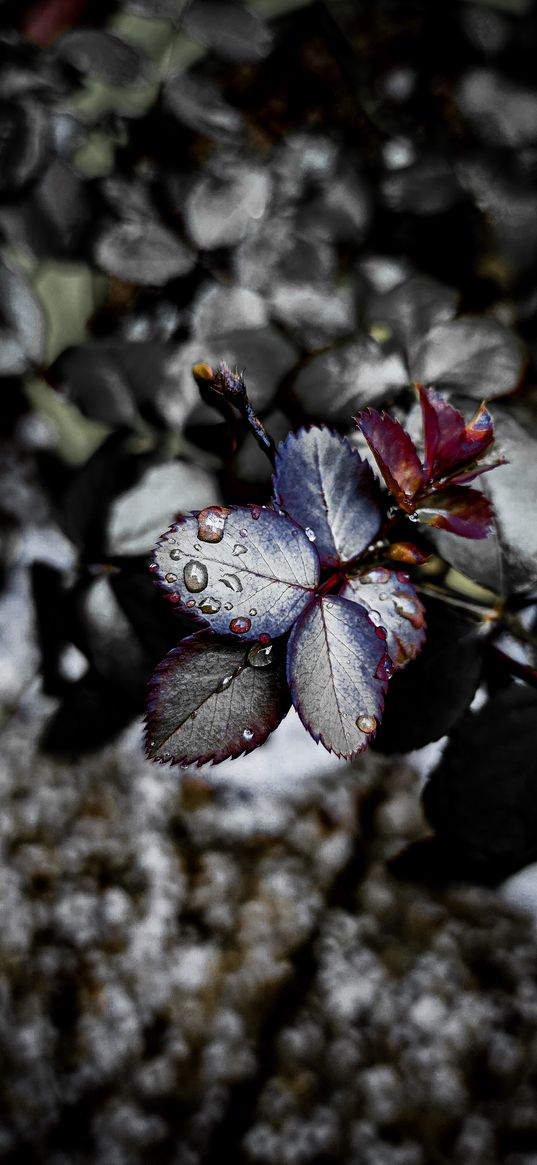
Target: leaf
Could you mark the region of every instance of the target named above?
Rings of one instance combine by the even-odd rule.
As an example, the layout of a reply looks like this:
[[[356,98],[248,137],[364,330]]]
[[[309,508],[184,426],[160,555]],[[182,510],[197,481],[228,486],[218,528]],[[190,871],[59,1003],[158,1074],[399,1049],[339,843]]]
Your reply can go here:
[[[457,466],[480,459],[494,440],[494,428],[492,416],[483,402],[467,425],[461,413],[433,389],[418,385],[419,398],[422,412],[425,446],[425,463],[427,475],[431,479],[449,475]],[[483,472],[486,466],[475,473]]]
[[[380,414],[373,409],[366,409],[356,420],[357,425],[365,438],[376,460],[387,487],[403,508],[412,509],[411,500],[425,482],[425,474],[413,442],[400,423],[386,413]]]
[[[0,138],[2,145],[0,175],[0,192],[4,195],[8,192],[20,191],[36,175],[43,165],[51,145],[51,135],[47,108],[37,100],[29,97],[13,102],[3,100],[0,105]]]
[[[374,735],[383,712],[384,698],[390,672],[384,633],[372,624],[365,609],[340,597],[317,596],[297,622],[289,638],[287,658],[287,675],[293,703],[307,729],[316,741],[339,756],[349,758],[364,750]]]
[[[135,47],[110,33],[100,29],[79,28],[66,33],[54,43],[54,51],[61,59],[82,73],[91,73],[108,82],[118,86],[126,86],[133,85],[143,79],[145,71],[145,58]]]
[[[135,221],[115,222],[101,229],[95,243],[95,262],[106,272],[128,282],[143,286],[162,286],[172,279],[187,274],[194,265],[194,256],[190,249],[173,233],[158,222],[146,218]]]
[[[60,705],[47,723],[40,742],[41,748],[48,753],[78,756],[82,753],[95,751],[112,739],[141,712],[140,702],[132,699],[127,693],[118,691],[117,685],[107,683],[90,670],[77,682],[71,685]]]
[[[239,62],[259,61],[269,54],[273,41],[273,36],[268,26],[253,12],[236,3],[231,3],[226,0],[192,0],[185,12],[182,22],[183,28],[187,35],[198,41],[224,59]]]
[[[194,245],[200,249],[207,250],[234,245],[256,227],[266,210],[270,193],[270,172],[259,165],[248,164],[244,159],[240,166],[235,165],[229,172],[214,174],[202,173],[195,179],[189,192],[182,201],[187,232]]]
[[[38,300],[26,280],[16,268],[0,260],[0,376],[22,374],[42,359],[45,340],[45,331],[43,314]]]
[[[421,747],[447,734],[472,701],[480,678],[482,667],[481,644],[478,625],[444,603],[428,599],[424,601],[427,625],[427,638],[420,654],[403,674],[395,674],[391,681],[382,724],[375,742],[375,749],[385,753],[405,752]]]
[[[398,390],[409,381],[401,356],[395,353],[385,353],[379,344],[366,335],[358,340],[312,358],[300,369],[293,385],[293,393],[307,416],[332,421],[347,420],[350,413],[368,404],[383,401],[394,389]]]
[[[514,332],[492,318],[467,316],[433,328],[426,338],[416,357],[412,371],[414,380],[445,388],[458,389],[477,399],[490,398],[511,392],[515,389],[522,374],[525,358],[523,345]]]
[[[149,759],[183,765],[213,763],[251,751],[264,742],[289,709],[290,699],[285,677],[284,657],[282,645],[247,645],[219,639],[209,631],[201,631],[184,640],[163,659],[151,681],[147,712],[146,744]]]
[[[163,96],[165,105],[176,118],[190,129],[218,141],[234,140],[244,134],[245,122],[241,112],[226,102],[219,87],[208,78],[192,74],[181,73],[168,79],[164,85]]]
[[[433,538],[442,556],[459,571],[502,596],[532,591],[537,585],[537,524],[535,520],[535,500],[537,496],[537,439],[504,410],[495,408],[495,427],[498,443],[509,462],[496,469],[483,481],[483,488],[493,507],[493,531],[489,538],[478,548],[449,534],[437,533]]]
[[[425,613],[416,591],[406,573],[379,567],[373,567],[348,580],[340,592],[340,597],[358,603],[366,609],[375,623],[384,627],[387,632],[386,647],[394,668],[401,669],[420,652],[426,637]]]
[[[262,634],[275,638],[285,632],[311,601],[319,578],[320,565],[317,553],[303,531],[288,518],[270,509],[257,506],[227,508],[212,506],[196,515],[179,516],[177,522],[162,536],[154,550],[154,576],[167,593],[177,597],[182,609],[205,621],[215,631],[255,640]]]
[[[537,694],[526,686],[515,684],[500,692],[476,713],[469,713],[455,729],[438,765],[425,787],[423,798],[425,812],[444,847],[452,856],[453,865],[464,868],[462,876],[499,881],[537,858],[537,801],[535,794],[537,775]]]
[[[389,326],[393,336],[405,354],[410,376],[414,356],[423,343],[423,338],[434,326],[452,319],[455,313],[458,296],[456,290],[424,276],[412,275],[385,294],[373,297],[366,306],[367,318],[371,326],[379,323]]]
[[[454,486],[441,492],[429,494],[425,500],[417,506],[415,513],[422,523],[442,529],[466,538],[477,539],[487,538],[492,529],[493,517],[493,509],[487,498],[477,490],[464,486]]]
[[[204,506],[219,496],[215,479],[201,467],[181,461],[170,461],[157,465],[149,465],[139,481],[113,501],[109,512],[105,549],[106,555],[148,555],[159,533],[180,509],[188,510]]]
[[[378,534],[382,519],[378,488],[371,470],[345,438],[324,428],[310,428],[288,436],[278,447],[275,462],[274,491],[276,502],[305,528],[315,545],[323,566],[331,566],[348,561],[364,551]]]

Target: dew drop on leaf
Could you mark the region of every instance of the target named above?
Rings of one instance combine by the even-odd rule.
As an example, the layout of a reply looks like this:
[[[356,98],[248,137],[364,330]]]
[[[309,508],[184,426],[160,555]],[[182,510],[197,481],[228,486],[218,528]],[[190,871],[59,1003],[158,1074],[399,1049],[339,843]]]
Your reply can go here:
[[[390,572],[384,568],[374,568],[359,575],[360,582],[365,584],[372,583],[387,583],[390,578]]]
[[[248,654],[248,663],[255,668],[263,668],[268,666],[272,663],[273,655],[273,645],[257,642],[250,650]]]
[[[171,551],[170,552],[170,558],[174,561],[178,561],[181,557],[181,552],[179,549],[175,549]]]
[[[191,599],[187,601],[185,605],[187,608],[191,608],[195,607],[195,600]],[[175,601],[176,596],[170,596],[170,601]]]
[[[376,670],[376,678],[380,680],[387,679],[389,680],[393,675],[393,667],[388,656],[384,656],[381,660]]]
[[[254,733],[250,728],[246,728],[243,732],[243,738],[247,741],[249,741],[253,739]]]
[[[316,536],[314,532],[311,528],[307,527],[305,529],[305,533],[310,542],[315,542],[316,540]]]
[[[369,734],[375,731],[377,727],[377,720],[375,716],[364,714],[357,717],[356,724],[359,729],[366,734]]]
[[[172,573],[168,573],[165,577],[165,581],[171,584],[177,581],[177,575]]]
[[[237,556],[242,555],[247,553],[247,547],[239,544],[235,544],[233,548],[233,555]]]
[[[200,605],[199,609],[204,614],[215,614],[220,610],[221,604],[219,600],[212,597],[206,597]]]
[[[149,566],[149,570],[154,573],[154,572],[158,571],[159,568],[157,563],[150,563]]]
[[[233,608],[233,604],[229,602],[228,602],[224,604],[224,610],[229,611],[231,611]]]
[[[253,608],[252,607],[249,611],[249,615],[253,617],[255,617],[257,614],[257,609]]]
[[[387,639],[387,633],[386,629],[382,626],[377,626],[375,629],[377,637],[383,640]]]
[[[404,594],[396,593],[393,599],[393,604],[396,612],[404,618],[410,621],[415,628],[418,629],[423,626],[424,618],[422,611],[410,597]]]
[[[409,582],[410,577],[407,572],[397,571],[396,576],[398,580],[405,583]]]
[[[233,674],[225,676],[218,686],[217,685],[216,692],[219,693],[224,692],[228,688],[232,682],[234,677]]]
[[[204,564],[191,559],[185,566],[183,572],[184,583],[189,592],[194,593],[198,593],[204,590],[208,582],[208,571]]]
[[[194,546],[194,550],[198,552],[199,552],[203,549],[202,548],[199,544],[200,543],[195,543]]]
[[[255,520],[259,519],[261,511],[261,507],[256,505],[249,505],[250,514],[252,519]]]
[[[211,506],[201,511],[198,516],[198,537],[202,542],[211,543],[216,543],[222,540],[224,532],[226,519],[229,514],[229,510],[224,507],[216,506]]]
[[[236,634],[245,634],[251,629],[251,619],[244,617],[238,617],[230,621],[229,630]]]
[[[219,580],[221,582],[230,589],[237,593],[241,592],[243,588],[240,578],[236,575],[231,573],[222,576]]]

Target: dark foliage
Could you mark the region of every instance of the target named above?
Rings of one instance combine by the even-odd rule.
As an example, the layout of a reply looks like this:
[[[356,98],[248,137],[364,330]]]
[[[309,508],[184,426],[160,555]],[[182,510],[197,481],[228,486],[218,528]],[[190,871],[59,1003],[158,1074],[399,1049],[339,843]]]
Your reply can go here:
[[[182,659],[198,668],[198,643],[247,656],[263,635],[271,635],[270,666],[240,670],[232,690],[266,696],[267,717],[231,726],[228,756],[255,747],[276,724],[290,692],[312,733],[342,755],[352,755],[376,734],[375,749],[403,751],[492,722],[494,700],[507,700],[510,709],[494,723],[496,754],[507,758],[514,714],[503,687],[516,675],[520,694],[535,682],[535,637],[529,613],[537,590],[535,356],[537,229],[535,53],[537,22],[530,5],[392,5],[306,4],[267,21],[240,3],[164,0],[5,2],[0,5],[0,377],[4,399],[1,503],[2,581],[18,588],[11,549],[27,528],[46,530],[29,563],[45,691],[58,702],[44,742],[53,750],[78,752],[108,739],[142,710],[146,680],[163,657],[161,676],[177,687]],[[191,595],[160,578],[172,601],[164,603],[146,574],[147,557],[162,529],[193,533],[199,514],[214,504],[227,512],[226,561],[206,592],[220,611],[187,607]],[[263,600],[235,549],[241,531],[270,528],[271,583]],[[191,367],[245,369],[249,398],[198,391]],[[480,816],[464,799],[465,745],[448,745],[442,788],[452,787],[463,817]],[[482,841],[466,867],[515,868],[531,851],[514,840],[506,858]],[[448,821],[448,794],[431,817],[443,849],[473,848]],[[502,463],[489,474],[492,425],[482,400],[493,400],[494,430]],[[75,646],[88,668],[82,676],[67,675],[64,655]],[[183,744],[175,759],[219,758],[225,748],[192,751]],[[464,717],[478,686],[489,703],[471,719]],[[272,494],[264,451],[270,451],[278,443]],[[377,483],[365,458],[378,466],[391,497]],[[338,716],[336,694],[345,686],[344,717]],[[224,575],[238,577],[242,592],[225,586]],[[307,647],[319,635],[315,666]],[[386,658],[397,671],[387,687]]]

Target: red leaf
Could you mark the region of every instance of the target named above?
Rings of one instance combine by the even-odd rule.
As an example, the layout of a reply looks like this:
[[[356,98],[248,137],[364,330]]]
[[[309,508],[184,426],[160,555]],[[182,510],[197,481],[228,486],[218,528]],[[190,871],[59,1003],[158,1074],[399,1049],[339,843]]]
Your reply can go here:
[[[423,419],[425,447],[425,462],[428,479],[432,480],[448,476],[460,466],[473,462],[481,458],[494,440],[493,420],[483,402],[467,426],[462,414],[433,389],[417,385]],[[476,472],[485,472],[484,468]]]
[[[414,444],[399,422],[385,413],[380,414],[373,409],[367,409],[356,418],[357,425],[364,436],[373,454],[388,488],[403,509],[412,512],[413,508],[412,501],[415,495],[426,482],[426,476]]]
[[[69,28],[79,23],[88,4],[88,0],[44,0],[33,5],[25,16],[22,25],[22,33],[29,40],[38,45],[47,46],[57,39],[59,35]]]
[[[476,539],[486,538],[492,529],[493,509],[486,496],[476,490],[462,486],[454,486],[449,489],[429,495],[416,510],[416,514],[421,522],[467,538]]]

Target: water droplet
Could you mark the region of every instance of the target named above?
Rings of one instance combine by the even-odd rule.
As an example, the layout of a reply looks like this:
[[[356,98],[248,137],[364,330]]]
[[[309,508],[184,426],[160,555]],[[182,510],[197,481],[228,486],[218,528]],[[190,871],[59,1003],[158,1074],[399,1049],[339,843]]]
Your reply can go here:
[[[238,617],[230,621],[229,628],[233,633],[241,635],[247,633],[251,627],[251,620],[245,617]]]
[[[212,597],[206,597],[199,607],[200,611],[204,614],[213,614],[218,612],[221,608],[221,604],[219,600]]]
[[[191,559],[185,566],[183,572],[184,583],[189,592],[194,593],[198,593],[202,591],[206,588],[208,581],[208,571],[204,564]]]
[[[387,630],[382,626],[377,626],[375,629],[377,637],[382,640],[386,640],[387,636]]]
[[[396,611],[400,616],[410,621],[415,630],[421,628],[424,622],[424,617],[420,608],[417,604],[410,596],[400,593],[396,593],[393,599],[393,604]]]
[[[254,733],[250,728],[246,728],[243,732],[243,737],[246,741],[250,741],[253,739]]]
[[[233,604],[229,602],[228,602],[224,604],[224,610],[229,611],[231,611],[233,608]]]
[[[231,573],[222,576],[219,580],[230,589],[237,593],[242,592],[242,584],[240,578],[236,575]]]
[[[202,542],[211,543],[217,543],[222,540],[224,532],[226,520],[230,512],[228,508],[217,506],[211,506],[201,511],[198,516],[198,537]]]
[[[180,596],[176,594],[170,594],[166,596],[165,597],[172,603],[179,603],[180,601]],[[191,605],[195,605],[193,600]]]
[[[293,537],[297,537],[298,535],[298,530],[296,529],[292,529],[291,532],[291,536]]]
[[[387,600],[389,596],[388,596],[386,592],[379,592],[378,594],[378,598],[381,602]]]
[[[307,537],[311,542],[315,542],[316,540],[316,534],[311,528],[307,527],[305,529],[305,533]]]
[[[244,530],[240,530],[239,532],[239,536],[244,537],[246,537],[246,531]]]
[[[370,734],[376,730],[377,726],[377,720],[375,716],[364,714],[357,717],[356,724],[360,731],[366,734]]]
[[[154,573],[154,572],[158,571],[159,568],[158,563],[153,562],[149,564],[149,570]]]
[[[261,507],[257,505],[250,504],[248,507],[250,511],[251,519],[255,520],[259,519],[261,511]]]
[[[249,615],[253,617],[255,617],[257,614],[257,609],[253,608],[252,607],[249,611]]]
[[[407,518],[408,517],[410,521],[415,523],[419,522],[419,517],[417,514],[413,513],[411,514],[407,514]]]
[[[259,642],[263,644],[267,644],[271,642],[271,637],[269,634],[265,633],[261,633],[259,637]]]
[[[196,604],[194,599],[191,599],[187,601],[185,605],[186,607],[191,609],[191,608],[195,607]],[[173,602],[173,600],[174,596],[170,596]]]
[[[248,654],[248,663],[252,666],[258,668],[262,668],[270,665],[273,661],[273,645],[257,642],[250,650]]]
[[[177,581],[177,575],[172,573],[168,573],[165,577],[165,581],[171,584]]]
[[[242,555],[246,554],[248,549],[245,545],[235,544],[232,553],[236,556]]]
[[[194,546],[194,550],[198,552],[199,552],[203,549],[202,548],[199,544],[200,543],[195,543]]]
[[[171,551],[170,552],[169,557],[174,561],[176,561],[181,558],[181,552],[179,549],[175,549]]]
[[[380,661],[375,674],[377,679],[382,680],[389,680],[393,674],[393,667],[390,659],[386,654]]]
[[[405,583],[409,582],[410,577],[408,573],[401,571],[397,571],[396,576],[398,580]]]
[[[378,611],[374,610],[369,610],[368,613],[370,621],[374,623],[377,627],[381,624],[382,616]]]
[[[359,575],[360,582],[364,584],[375,583],[387,583],[390,579],[390,571],[384,568],[374,568]]]
[[[234,678],[233,674],[230,674],[223,678],[223,679],[217,687],[216,690],[217,693],[220,693],[226,690],[231,684]]]

